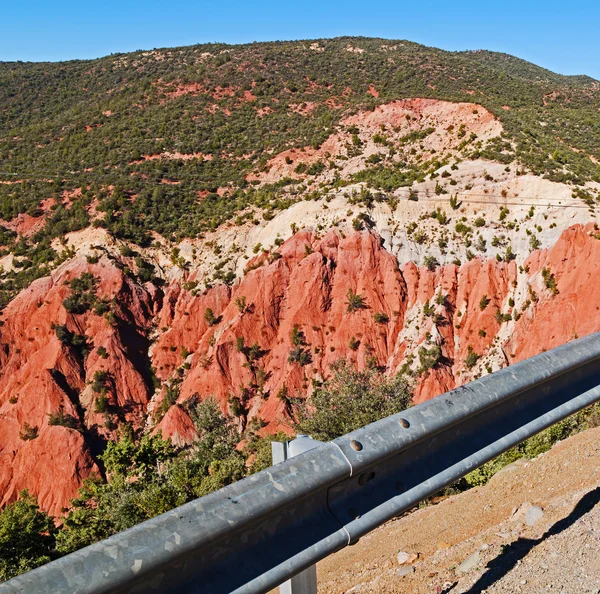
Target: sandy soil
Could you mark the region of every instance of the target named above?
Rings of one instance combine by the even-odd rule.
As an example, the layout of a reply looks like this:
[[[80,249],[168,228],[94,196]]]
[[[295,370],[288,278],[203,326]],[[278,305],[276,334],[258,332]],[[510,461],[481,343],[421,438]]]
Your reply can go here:
[[[518,592],[531,594],[548,591],[566,593],[600,593],[600,428],[582,433],[556,445],[552,450],[532,461],[519,461],[501,471],[487,485],[447,499],[436,505],[420,509],[388,523],[350,547],[326,559],[318,565],[319,593],[365,592],[398,593],[493,593]],[[408,557],[410,562],[399,564],[399,552],[401,559]]]

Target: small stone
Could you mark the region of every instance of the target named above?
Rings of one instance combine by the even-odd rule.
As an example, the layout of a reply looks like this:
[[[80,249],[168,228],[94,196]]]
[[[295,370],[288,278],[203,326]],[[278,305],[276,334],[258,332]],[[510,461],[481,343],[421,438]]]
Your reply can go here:
[[[409,565],[415,562],[418,558],[418,554],[412,553],[408,553],[402,551],[398,553],[397,558],[399,565]]]
[[[525,520],[528,526],[533,526],[543,515],[543,511],[541,507],[537,506],[530,506],[527,510],[525,514]]]
[[[408,565],[400,568],[396,570],[396,573],[398,577],[403,577],[412,573],[416,570],[413,566]]]
[[[527,580],[521,580],[520,583],[521,585],[525,585],[527,584]]]
[[[478,566],[481,562],[481,558],[478,550],[472,554],[464,561],[457,567],[456,572],[459,573],[467,573]]]

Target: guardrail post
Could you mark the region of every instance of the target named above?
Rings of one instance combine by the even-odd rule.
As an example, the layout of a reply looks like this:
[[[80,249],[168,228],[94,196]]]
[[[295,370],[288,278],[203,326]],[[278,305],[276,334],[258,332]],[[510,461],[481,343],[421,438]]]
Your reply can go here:
[[[322,443],[306,435],[299,434],[296,439],[289,442],[272,442],[272,458],[273,464],[277,464],[302,453],[313,449]],[[317,594],[317,580],[316,565],[313,565],[284,583],[279,588],[280,594]]]

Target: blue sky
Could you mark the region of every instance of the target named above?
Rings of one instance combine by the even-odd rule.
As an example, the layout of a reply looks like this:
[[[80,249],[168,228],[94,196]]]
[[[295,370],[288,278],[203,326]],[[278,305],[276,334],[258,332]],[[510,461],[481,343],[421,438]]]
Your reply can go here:
[[[140,2],[107,0],[103,2],[80,0],[0,0],[0,60],[51,61],[79,58],[91,58],[114,53],[215,41],[238,43],[256,41],[360,35],[409,40],[450,50],[487,49],[513,54],[560,73],[569,74],[587,74],[600,80],[600,37],[597,30],[600,22],[600,3],[580,0],[562,1],[501,0],[496,2],[463,0],[329,1],[298,0],[216,1],[150,0]]]

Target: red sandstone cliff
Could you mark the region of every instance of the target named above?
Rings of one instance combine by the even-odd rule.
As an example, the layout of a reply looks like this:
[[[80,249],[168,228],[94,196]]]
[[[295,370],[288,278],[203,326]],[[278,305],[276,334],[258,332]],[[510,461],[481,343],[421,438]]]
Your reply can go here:
[[[114,436],[119,423],[130,422],[136,429],[154,423],[165,390],[152,386],[151,365],[160,381],[179,385],[179,403],[170,407],[156,428],[178,445],[192,442],[197,436],[182,404],[193,395],[217,397],[225,411],[236,397],[242,405],[241,424],[257,419],[267,432],[289,428],[289,411],[285,399],[277,397],[285,385],[289,395],[310,393],[313,380],[327,377],[331,363],[343,356],[361,368],[374,364],[392,373],[407,365],[415,372],[415,402],[431,398],[483,373],[600,329],[600,304],[596,296],[600,263],[600,243],[587,228],[577,225],[565,230],[553,248],[532,253],[521,269],[515,262],[474,259],[460,266],[444,265],[431,270],[398,260],[384,248],[378,236],[366,231],[347,234],[334,230],[321,237],[310,231],[298,232],[275,251],[258,259],[240,282],[231,288],[219,285],[195,295],[176,280],[161,291],[124,273],[119,258],[104,256],[94,265],[79,257],[62,265],[52,276],[35,281],[4,309],[0,331],[0,503],[13,500],[21,489],[28,488],[51,513],[59,514],[84,477],[101,471],[95,460],[102,440]],[[62,303],[71,292],[65,282],[89,271],[98,279],[96,294],[110,304],[110,315],[94,313],[69,314]],[[107,386],[108,411],[97,412],[98,393],[92,387],[96,371],[109,371]],[[57,338],[56,324],[87,338],[88,356]],[[49,416],[61,410],[79,421],[76,429],[49,424]],[[349,312],[348,292],[361,296],[364,306]],[[428,352],[440,355],[430,369],[421,369]],[[478,356],[472,366],[466,365],[470,351]],[[295,326],[301,334],[293,346],[291,337]],[[38,432],[27,435],[25,423]],[[215,318],[204,316],[209,307]]]

